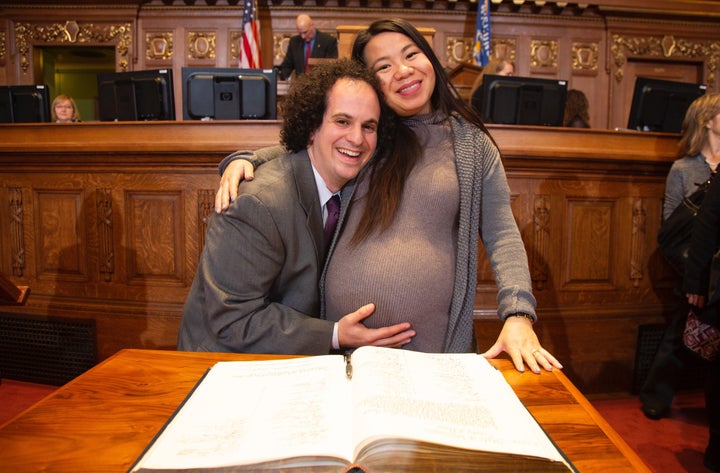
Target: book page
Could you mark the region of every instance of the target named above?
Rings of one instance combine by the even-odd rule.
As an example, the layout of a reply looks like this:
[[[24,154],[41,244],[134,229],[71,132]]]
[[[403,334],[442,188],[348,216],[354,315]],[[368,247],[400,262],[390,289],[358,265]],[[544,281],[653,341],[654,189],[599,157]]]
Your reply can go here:
[[[135,469],[176,469],[242,465],[298,456],[341,457],[350,463],[352,447],[348,426],[350,422],[350,382],[346,379],[344,358],[338,355],[282,360],[235,362],[220,362],[213,367],[138,464]]]
[[[564,462],[564,458],[517,397],[499,371],[492,367],[484,357],[474,354],[432,354],[393,349],[381,349],[369,347],[356,350],[352,357],[353,370],[354,434],[359,449],[374,439],[386,437],[404,438],[455,446],[461,448],[535,456]]]

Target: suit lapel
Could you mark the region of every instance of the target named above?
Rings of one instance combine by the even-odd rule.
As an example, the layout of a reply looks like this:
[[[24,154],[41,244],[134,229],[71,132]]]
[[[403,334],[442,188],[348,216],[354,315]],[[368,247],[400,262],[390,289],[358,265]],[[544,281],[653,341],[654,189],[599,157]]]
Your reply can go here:
[[[305,223],[307,230],[312,236],[319,265],[322,268],[323,258],[323,228],[321,208],[317,191],[317,187],[309,157],[306,149],[294,154],[290,157],[298,195],[300,204],[304,211],[306,216]]]

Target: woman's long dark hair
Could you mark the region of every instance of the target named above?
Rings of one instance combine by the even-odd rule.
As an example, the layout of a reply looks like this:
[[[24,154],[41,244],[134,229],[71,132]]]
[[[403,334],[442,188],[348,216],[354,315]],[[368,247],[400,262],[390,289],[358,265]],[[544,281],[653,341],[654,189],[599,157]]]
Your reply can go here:
[[[376,164],[371,171],[367,205],[357,230],[352,240],[355,243],[361,241],[377,229],[383,231],[391,225],[402,197],[406,179],[423,152],[422,147],[414,133],[407,125],[401,123],[396,127],[392,148],[384,153],[385,157]],[[409,21],[398,18],[376,20],[365,30],[359,32],[353,44],[352,55],[354,59],[367,66],[364,55],[364,50],[371,39],[382,33],[393,32],[405,35],[418,46],[431,63],[436,77],[436,85],[431,97],[432,109],[448,117],[455,113],[466,119],[490,136],[480,117],[461,97],[429,44],[419,31]]]

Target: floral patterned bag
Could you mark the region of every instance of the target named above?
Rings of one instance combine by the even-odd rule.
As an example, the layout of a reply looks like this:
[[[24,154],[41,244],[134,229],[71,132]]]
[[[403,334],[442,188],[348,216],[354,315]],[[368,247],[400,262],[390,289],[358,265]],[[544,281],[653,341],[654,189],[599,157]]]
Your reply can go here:
[[[705,323],[695,314],[694,310],[689,311],[683,335],[683,343],[691,350],[703,358],[709,361],[715,361],[720,359],[720,329],[713,325]]]

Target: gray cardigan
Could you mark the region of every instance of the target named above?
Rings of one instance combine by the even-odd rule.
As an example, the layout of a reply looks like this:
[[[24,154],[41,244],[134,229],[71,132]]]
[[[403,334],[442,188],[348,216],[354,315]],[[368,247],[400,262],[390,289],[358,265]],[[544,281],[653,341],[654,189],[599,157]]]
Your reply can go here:
[[[711,169],[704,156],[700,153],[693,156],[686,156],[675,161],[673,163],[667,177],[664,197],[663,210],[663,220],[667,219],[682,201],[686,197],[693,193],[696,189],[698,185],[708,180],[711,174]]]
[[[486,134],[465,120],[453,115],[450,119],[454,135],[454,146],[460,191],[460,206],[455,284],[445,348],[445,352],[467,352],[473,349],[473,311],[476,289],[478,235],[480,235],[489,258],[497,286],[498,315],[504,321],[509,315],[520,312],[535,316],[535,299],[533,295],[527,255],[510,206],[510,192],[498,149]]]

